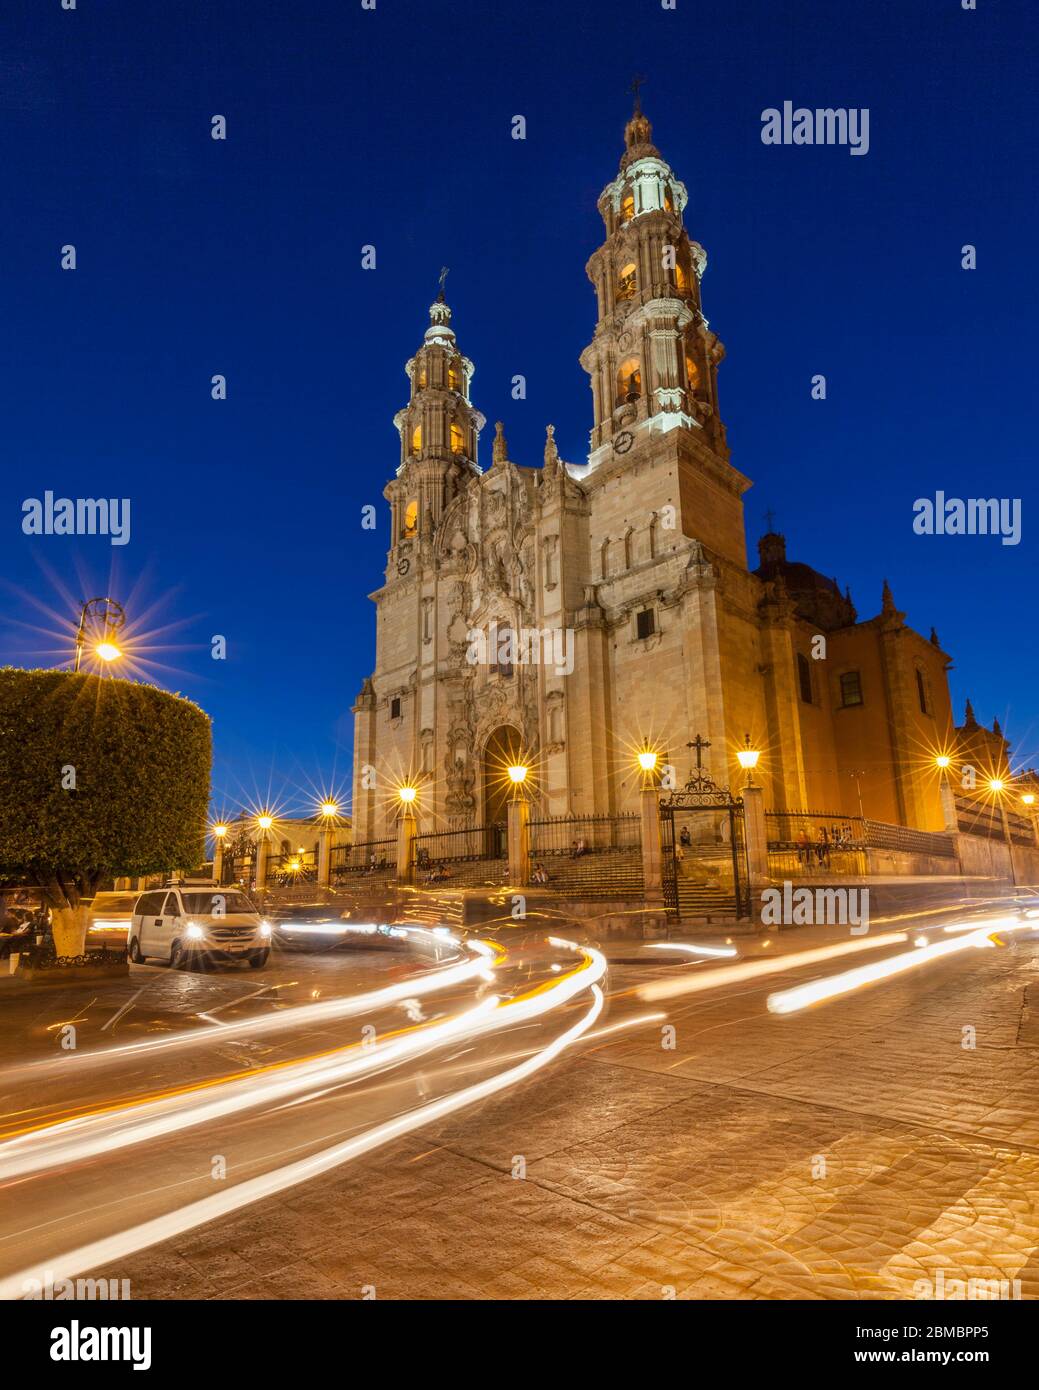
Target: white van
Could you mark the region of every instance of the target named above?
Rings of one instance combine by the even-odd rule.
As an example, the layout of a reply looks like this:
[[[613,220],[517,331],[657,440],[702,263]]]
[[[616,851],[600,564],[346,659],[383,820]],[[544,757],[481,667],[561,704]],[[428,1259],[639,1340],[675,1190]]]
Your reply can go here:
[[[251,968],[262,968],[270,955],[271,928],[244,894],[235,888],[172,887],[146,892],[136,902],[130,924],[128,950],[130,961],[140,964],[151,958],[167,961],[173,968],[186,968],[198,961],[247,959]]]

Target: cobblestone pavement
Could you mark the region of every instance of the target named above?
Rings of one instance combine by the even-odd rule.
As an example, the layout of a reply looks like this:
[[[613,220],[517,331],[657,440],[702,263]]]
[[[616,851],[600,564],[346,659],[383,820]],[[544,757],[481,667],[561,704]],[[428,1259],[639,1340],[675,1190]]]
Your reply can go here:
[[[601,1039],[522,1089],[288,1193],[134,1257],[121,1271],[138,1298],[377,1298],[614,1298],[895,1299],[916,1297],[918,1280],[1019,1280],[1021,1298],[1039,1298],[1039,943],[973,952],[805,1013],[775,1018],[764,1009],[770,985],[744,985],[693,996],[666,1009],[677,1030],[674,1050],[663,1048],[659,1022]],[[612,1022],[647,1009],[625,993],[668,969],[630,966],[614,969]],[[964,1028],[976,1029],[976,1047],[964,1047]]]

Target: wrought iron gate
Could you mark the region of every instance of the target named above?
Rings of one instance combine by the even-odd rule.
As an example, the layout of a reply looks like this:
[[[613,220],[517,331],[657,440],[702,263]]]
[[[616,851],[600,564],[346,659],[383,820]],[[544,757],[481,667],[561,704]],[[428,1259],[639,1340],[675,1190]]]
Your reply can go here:
[[[667,909],[679,917],[742,917],[749,914],[749,878],[747,865],[743,800],[733,797],[728,787],[718,787],[706,771],[698,768],[683,790],[676,790],[660,800],[663,889]]]

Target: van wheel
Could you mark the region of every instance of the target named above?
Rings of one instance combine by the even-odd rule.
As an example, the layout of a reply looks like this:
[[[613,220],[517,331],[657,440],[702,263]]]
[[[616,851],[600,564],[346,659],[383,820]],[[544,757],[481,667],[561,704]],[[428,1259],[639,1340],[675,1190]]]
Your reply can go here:
[[[176,970],[182,970],[187,967],[188,957],[187,953],[181,942],[177,941],[172,944],[169,964],[170,968]]]
[[[250,953],[248,958],[250,967],[254,969],[259,969],[266,965],[270,952],[269,948],[264,948]]]
[[[128,953],[130,961],[135,964],[143,964],[146,959],[141,952],[138,938],[133,938],[130,943]]]

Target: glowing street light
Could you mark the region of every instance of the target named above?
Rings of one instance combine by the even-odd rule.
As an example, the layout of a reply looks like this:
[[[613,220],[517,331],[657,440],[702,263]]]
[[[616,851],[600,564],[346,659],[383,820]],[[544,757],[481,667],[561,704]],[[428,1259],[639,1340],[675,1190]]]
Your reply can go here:
[[[999,778],[990,778],[988,784],[990,791],[997,794],[1003,791],[1005,787],[1005,783],[1003,779]]]
[[[259,829],[265,831],[269,830],[273,824],[273,817],[269,814],[265,813],[260,815],[256,819],[256,823]]]
[[[107,665],[120,658],[123,654],[112,638],[124,628],[126,619],[125,611],[118,602],[109,597],[97,597],[83,602],[76,636],[74,672],[80,671],[88,625],[100,633],[100,639],[93,647],[94,654]]]
[[[525,765],[519,764],[515,764],[508,767],[508,774],[512,782],[518,786],[523,784],[526,780],[528,769]]]
[[[749,733],[745,733],[745,747],[737,751],[737,760],[740,766],[747,774],[746,786],[752,786],[752,774],[758,763],[760,756],[760,751],[751,747]]]
[[[330,819],[338,815],[338,805],[334,801],[326,800],[321,805],[320,812],[323,817]]]
[[[1036,800],[1035,794],[1031,793],[1024,793],[1021,799],[1024,804],[1028,806],[1032,806]]]
[[[656,752],[648,749],[639,752],[637,756],[637,760],[640,767],[645,773],[650,773],[655,770],[658,760],[658,756]]]
[[[406,805],[410,805],[416,800],[417,794],[417,790],[414,786],[408,785],[404,785],[399,788],[397,794],[400,801]]]
[[[215,838],[222,839],[228,834],[228,825],[221,823],[213,826],[212,831]]]
[[[944,771],[950,767],[952,761],[950,756],[946,755],[938,755],[935,759],[935,764],[939,769]]]

